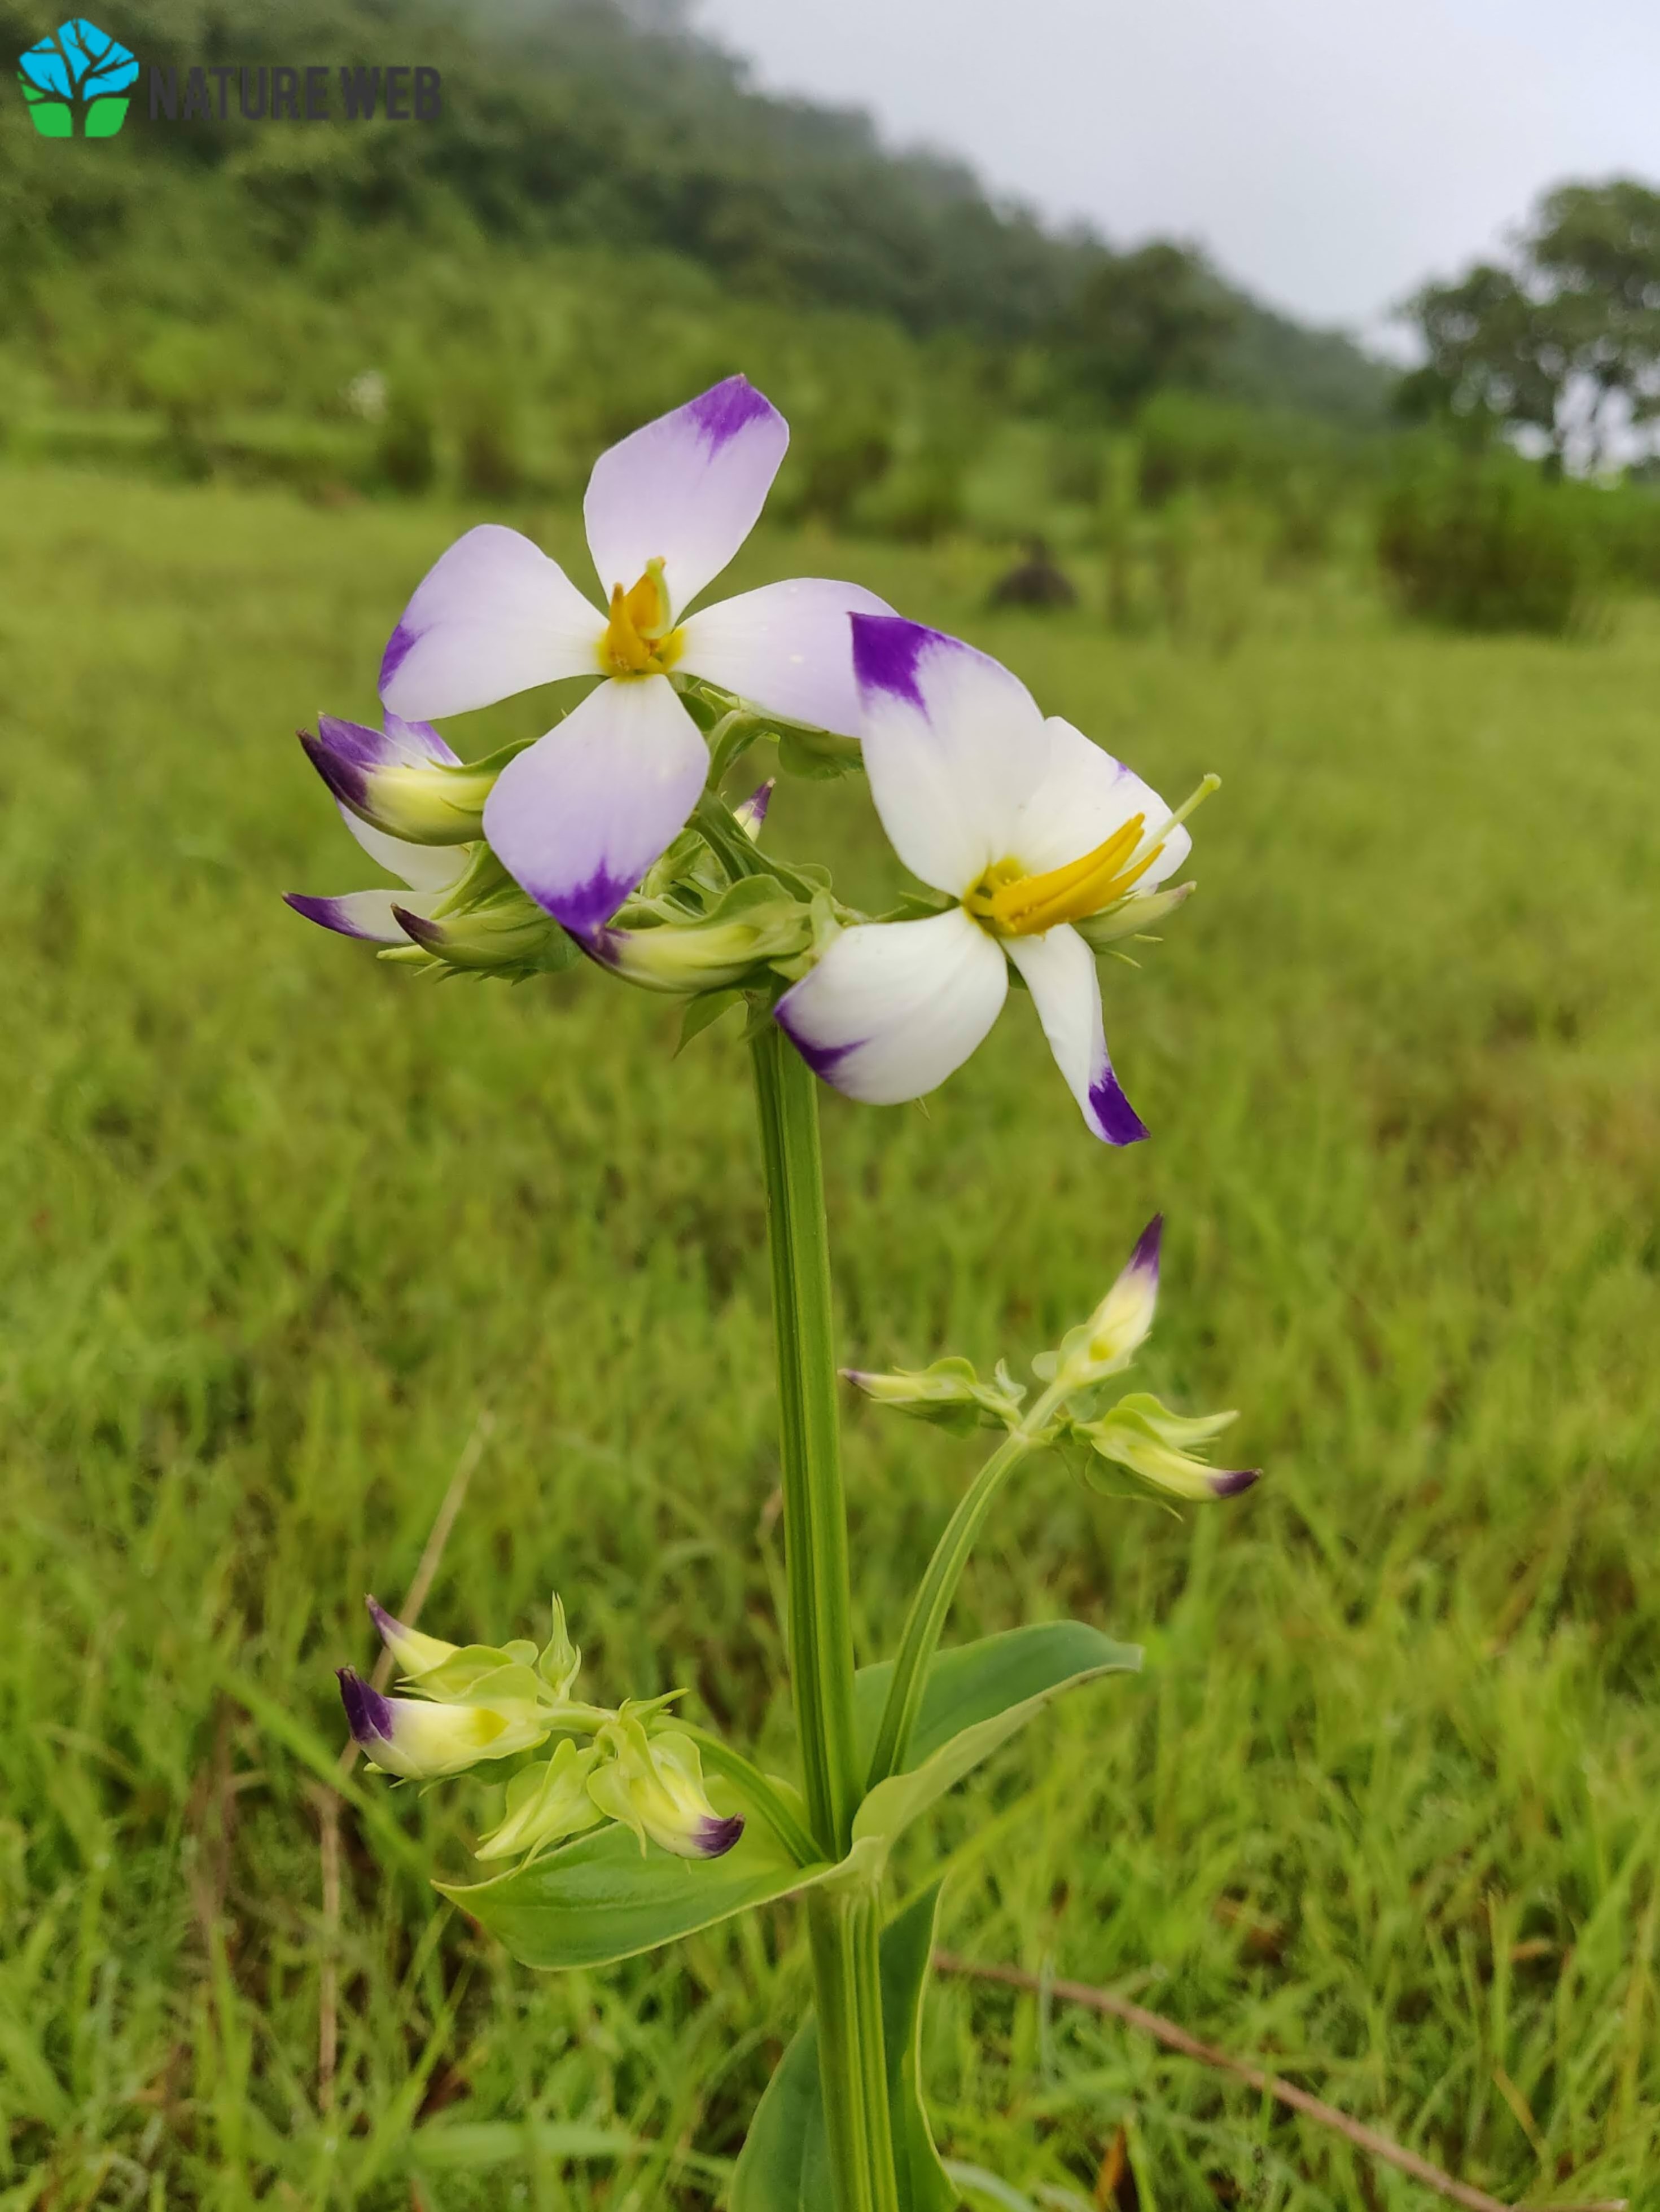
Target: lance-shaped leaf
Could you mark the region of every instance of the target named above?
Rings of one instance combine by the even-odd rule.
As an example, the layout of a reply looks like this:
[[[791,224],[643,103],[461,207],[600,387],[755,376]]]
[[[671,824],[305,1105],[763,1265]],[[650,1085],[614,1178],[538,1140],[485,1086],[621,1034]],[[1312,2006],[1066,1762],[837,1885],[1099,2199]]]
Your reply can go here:
[[[435,1885],[526,1965],[546,1970],[600,1966],[654,1948],[819,1881],[835,1870],[825,1864],[803,1869],[763,1820],[750,1820],[737,1844],[719,1857],[698,1860],[678,1857],[653,1846],[644,1854],[629,1830],[614,1826],[577,1840],[520,1869],[481,1885]]]
[[[1109,1673],[1140,1670],[1140,1648],[1117,1643],[1086,1623],[1064,1622],[1032,1624],[937,1654],[930,1668],[905,1771],[879,1784],[864,1800],[854,1823],[854,1838],[893,1838],[1063,1692]],[[861,1753],[866,1759],[874,1743],[892,1672],[891,1662],[860,1670],[855,1683],[855,1723]]]
[[[921,2003],[931,1958],[939,1889],[936,1884],[889,1924],[880,1937],[880,1977],[885,2047],[901,2212],[952,2212],[959,2199],[935,2148],[921,2094],[919,2069]],[[729,2212],[836,2212],[824,2127],[815,2025],[810,2021],[793,2041],[757,2107],[733,2179]]]

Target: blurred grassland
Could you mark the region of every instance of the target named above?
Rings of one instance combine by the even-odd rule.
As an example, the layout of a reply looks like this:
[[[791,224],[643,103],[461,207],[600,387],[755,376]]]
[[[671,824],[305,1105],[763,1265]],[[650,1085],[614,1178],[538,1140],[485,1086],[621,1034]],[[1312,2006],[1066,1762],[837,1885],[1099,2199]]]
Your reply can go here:
[[[331,1668],[370,1657],[362,1592],[398,1599],[479,1417],[495,1424],[425,1620],[452,1637],[526,1632],[556,1583],[606,1698],[688,1683],[702,1716],[788,1762],[763,1227],[744,1053],[724,1024],[672,1063],[673,1010],[584,973],[523,989],[421,986],[285,914],[276,895],[369,879],[288,732],[323,707],[362,714],[392,617],[465,514],[430,504],[321,513],[276,493],[149,486],[40,469],[0,477],[0,918],[7,956],[0,1132],[0,2100],[7,2130],[0,2207],[694,2205],[711,2201],[806,1983],[789,1906],[610,1972],[538,1980],[433,1904],[422,1870],[463,1869],[493,1794],[476,1781],[389,1796],[346,1822],[337,2109],[316,2099],[322,1889],[310,1777],[343,1734]],[[1660,2161],[1660,1583],[1654,1544],[1660,1125],[1654,719],[1660,620],[1640,601],[1593,644],[1410,635],[1356,591],[1248,629],[1220,659],[1183,637],[1109,638],[1098,607],[1048,619],[980,613],[994,555],[761,534],[732,578],[851,570],[915,616],[969,633],[1173,798],[1213,768],[1225,785],[1198,821],[1197,896],[1139,972],[1107,968],[1109,1036],[1154,1142],[1117,1156],[1089,1142],[1018,997],[987,1048],[923,1111],[824,1108],[842,1328],[860,1364],[1035,1353],[1098,1297],[1152,1210],[1170,1217],[1163,1310],[1143,1376],[1184,1409],[1243,1406],[1237,1450],[1269,1472],[1249,1498],[1189,1517],[1088,1498],[1050,1461],[1023,1474],[964,1583],[955,1635],[1069,1612],[1147,1643],[1146,1674],[1078,1695],[942,1810],[946,1941],[960,1952],[1117,1985],[1507,2196],[1650,2195]],[[1089,2189],[1122,2120],[1146,2207],[1418,2205],[1423,2196],[1329,2136],[1108,2024],[952,1983],[930,2000],[926,2066],[944,2146],[1020,2184]],[[850,1407],[846,1427],[860,1657],[880,1656],[976,1449]],[[873,892],[891,866],[856,784],[781,790],[767,838]],[[467,749],[540,724],[534,699],[455,726]],[[542,533],[582,574],[572,517]]]

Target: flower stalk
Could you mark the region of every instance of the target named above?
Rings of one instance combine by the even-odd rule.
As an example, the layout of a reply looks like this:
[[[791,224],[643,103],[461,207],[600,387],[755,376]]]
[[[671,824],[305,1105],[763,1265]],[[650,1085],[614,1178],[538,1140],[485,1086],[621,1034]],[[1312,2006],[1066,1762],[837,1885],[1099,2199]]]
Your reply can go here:
[[[774,1023],[761,1024],[751,1043],[768,1207],[778,1369],[790,1668],[810,1826],[826,1857],[837,1862],[846,1856],[863,1786],[854,1739],[850,1589],[845,1503],[840,1465],[836,1366],[815,1079]],[[809,1917],[824,2118],[839,2212],[897,2212],[897,2188],[886,2086],[874,1895],[814,1897]]]

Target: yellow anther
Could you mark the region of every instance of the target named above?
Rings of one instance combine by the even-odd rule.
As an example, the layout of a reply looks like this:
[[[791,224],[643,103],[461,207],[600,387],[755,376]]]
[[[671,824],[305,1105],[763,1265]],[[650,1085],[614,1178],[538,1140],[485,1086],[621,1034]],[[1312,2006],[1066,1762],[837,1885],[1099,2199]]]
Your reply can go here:
[[[1144,845],[1145,817],[1138,812],[1090,853],[1057,869],[1037,874],[1025,873],[1016,860],[1006,858],[989,868],[962,901],[965,910],[1000,936],[1037,935],[1062,924],[1085,920],[1122,901],[1159,856],[1168,836],[1219,784],[1219,779],[1207,775],[1186,802],[1162,822]]]
[[[620,583],[612,587],[610,606],[610,619],[600,644],[599,656],[601,671],[608,676],[639,676],[666,672],[680,657],[682,632],[670,629],[670,605],[662,575],[663,561],[654,557],[635,585],[626,592]]]

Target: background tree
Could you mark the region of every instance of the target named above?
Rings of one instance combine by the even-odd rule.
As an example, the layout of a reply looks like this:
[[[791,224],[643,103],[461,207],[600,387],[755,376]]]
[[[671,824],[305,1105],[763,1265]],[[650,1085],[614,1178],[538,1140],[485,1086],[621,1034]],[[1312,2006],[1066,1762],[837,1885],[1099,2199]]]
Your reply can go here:
[[[1402,380],[1396,402],[1407,416],[1445,417],[1478,434],[1527,428],[1541,433],[1557,467],[1578,445],[1592,465],[1612,459],[1622,430],[1660,418],[1660,192],[1629,179],[1601,185],[1567,184],[1544,197],[1517,240],[1511,264],[1478,264],[1456,283],[1428,285],[1407,307],[1426,345],[1426,362]]]
[[[1104,254],[1047,333],[1058,381],[1065,392],[1093,411],[1120,418],[1129,415],[1155,390],[1171,384],[1201,387],[1211,381],[1239,319],[1239,309],[1194,251],[1173,244],[1157,241],[1126,256]]]

